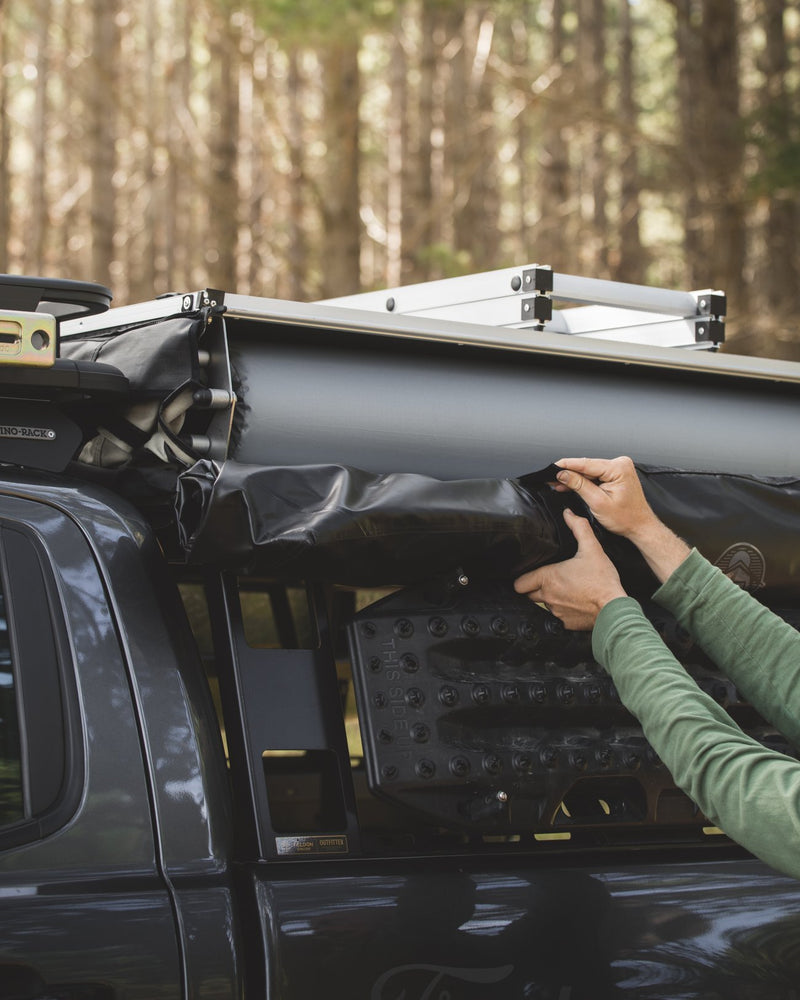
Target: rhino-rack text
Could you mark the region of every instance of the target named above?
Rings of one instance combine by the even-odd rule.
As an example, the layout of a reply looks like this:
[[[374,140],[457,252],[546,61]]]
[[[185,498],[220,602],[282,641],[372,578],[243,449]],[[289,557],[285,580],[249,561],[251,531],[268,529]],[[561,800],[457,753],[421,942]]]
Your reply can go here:
[[[53,429],[47,428],[6,425],[0,425],[0,438],[52,441],[56,439],[56,433]]]

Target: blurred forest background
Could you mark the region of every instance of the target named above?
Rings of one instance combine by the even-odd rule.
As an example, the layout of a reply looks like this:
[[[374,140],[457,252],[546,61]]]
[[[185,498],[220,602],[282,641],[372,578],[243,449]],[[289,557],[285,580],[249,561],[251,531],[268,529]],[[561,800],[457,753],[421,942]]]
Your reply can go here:
[[[208,285],[253,294],[305,300],[530,262],[550,264],[558,271],[683,288],[723,287],[729,295],[728,346],[737,352],[800,358],[800,3],[796,0],[158,0],[0,0],[0,271],[95,280],[112,287],[117,305]]]

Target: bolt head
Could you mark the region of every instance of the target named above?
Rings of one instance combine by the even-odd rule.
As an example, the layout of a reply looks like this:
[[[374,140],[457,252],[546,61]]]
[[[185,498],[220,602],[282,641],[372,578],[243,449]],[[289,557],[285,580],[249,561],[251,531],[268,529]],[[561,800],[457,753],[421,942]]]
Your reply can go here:
[[[491,623],[491,629],[494,634],[499,636],[503,636],[507,634],[509,630],[509,626],[507,620],[502,617],[495,617]]]
[[[401,638],[410,638],[414,633],[414,627],[412,622],[408,619],[403,618],[398,620],[397,620],[394,626],[394,631],[397,636]]]
[[[530,772],[533,768],[533,759],[529,753],[524,753],[520,752],[515,754],[512,761],[514,769],[520,772],[525,773]]]
[[[498,774],[502,769],[502,759],[495,754],[489,753],[484,756],[483,761],[483,767],[486,773],[492,775]]]
[[[610,750],[606,748],[602,748],[597,751],[595,755],[598,762],[602,767],[607,767],[611,763],[612,757]]]
[[[436,769],[434,761],[423,759],[416,764],[415,769],[416,774],[421,778],[425,779],[429,779],[434,776]]]
[[[543,764],[548,767],[552,767],[557,763],[558,753],[552,746],[545,746],[540,752],[540,758]]]
[[[529,692],[531,700],[538,704],[542,703],[546,700],[547,694],[547,690],[545,684],[540,682],[535,682],[530,685]]]
[[[428,626],[429,632],[435,637],[443,637],[448,631],[448,623],[444,618],[437,616],[430,619]]]
[[[487,685],[483,684],[477,684],[473,686],[472,695],[472,699],[477,704],[486,704],[490,698],[490,691]]]
[[[449,767],[452,774],[457,777],[464,777],[469,773],[471,768],[469,760],[465,757],[461,756],[457,756],[450,759]]]
[[[412,654],[404,654],[401,658],[400,662],[403,670],[408,673],[414,673],[418,671],[419,667],[419,663],[416,657]]]
[[[439,700],[441,704],[447,707],[451,707],[457,703],[458,699],[458,691],[455,687],[448,685],[441,687],[439,694]]]
[[[407,689],[405,697],[406,703],[411,707],[417,708],[420,707],[424,704],[425,698],[424,692],[421,689],[414,687]]]
[[[463,618],[461,623],[461,627],[464,634],[471,637],[479,634],[480,630],[480,624],[476,618],[468,616]]]

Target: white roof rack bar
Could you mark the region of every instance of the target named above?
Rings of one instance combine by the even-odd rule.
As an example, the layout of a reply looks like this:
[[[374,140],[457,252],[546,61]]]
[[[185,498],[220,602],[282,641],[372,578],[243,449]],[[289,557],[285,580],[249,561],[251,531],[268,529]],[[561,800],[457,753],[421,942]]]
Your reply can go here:
[[[379,312],[519,328],[535,328],[581,336],[595,335],[615,339],[666,346],[712,347],[724,340],[725,293],[706,290],[689,292],[557,273],[544,265],[530,264],[522,266],[323,300],[320,304]],[[552,311],[552,301],[585,304],[581,318],[568,319],[576,309]],[[681,321],[669,333],[654,328],[666,319]]]

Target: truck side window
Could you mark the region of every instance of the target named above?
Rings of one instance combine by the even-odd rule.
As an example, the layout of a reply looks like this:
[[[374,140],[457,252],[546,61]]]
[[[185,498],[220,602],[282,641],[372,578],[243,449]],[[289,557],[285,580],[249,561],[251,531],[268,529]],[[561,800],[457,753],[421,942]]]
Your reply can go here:
[[[14,676],[4,594],[0,590],[0,826],[21,820],[24,815],[19,725]]]
[[[73,813],[80,797],[83,780],[80,725],[67,633],[47,549],[39,535],[22,523],[0,520],[0,850],[41,838],[61,827]]]

